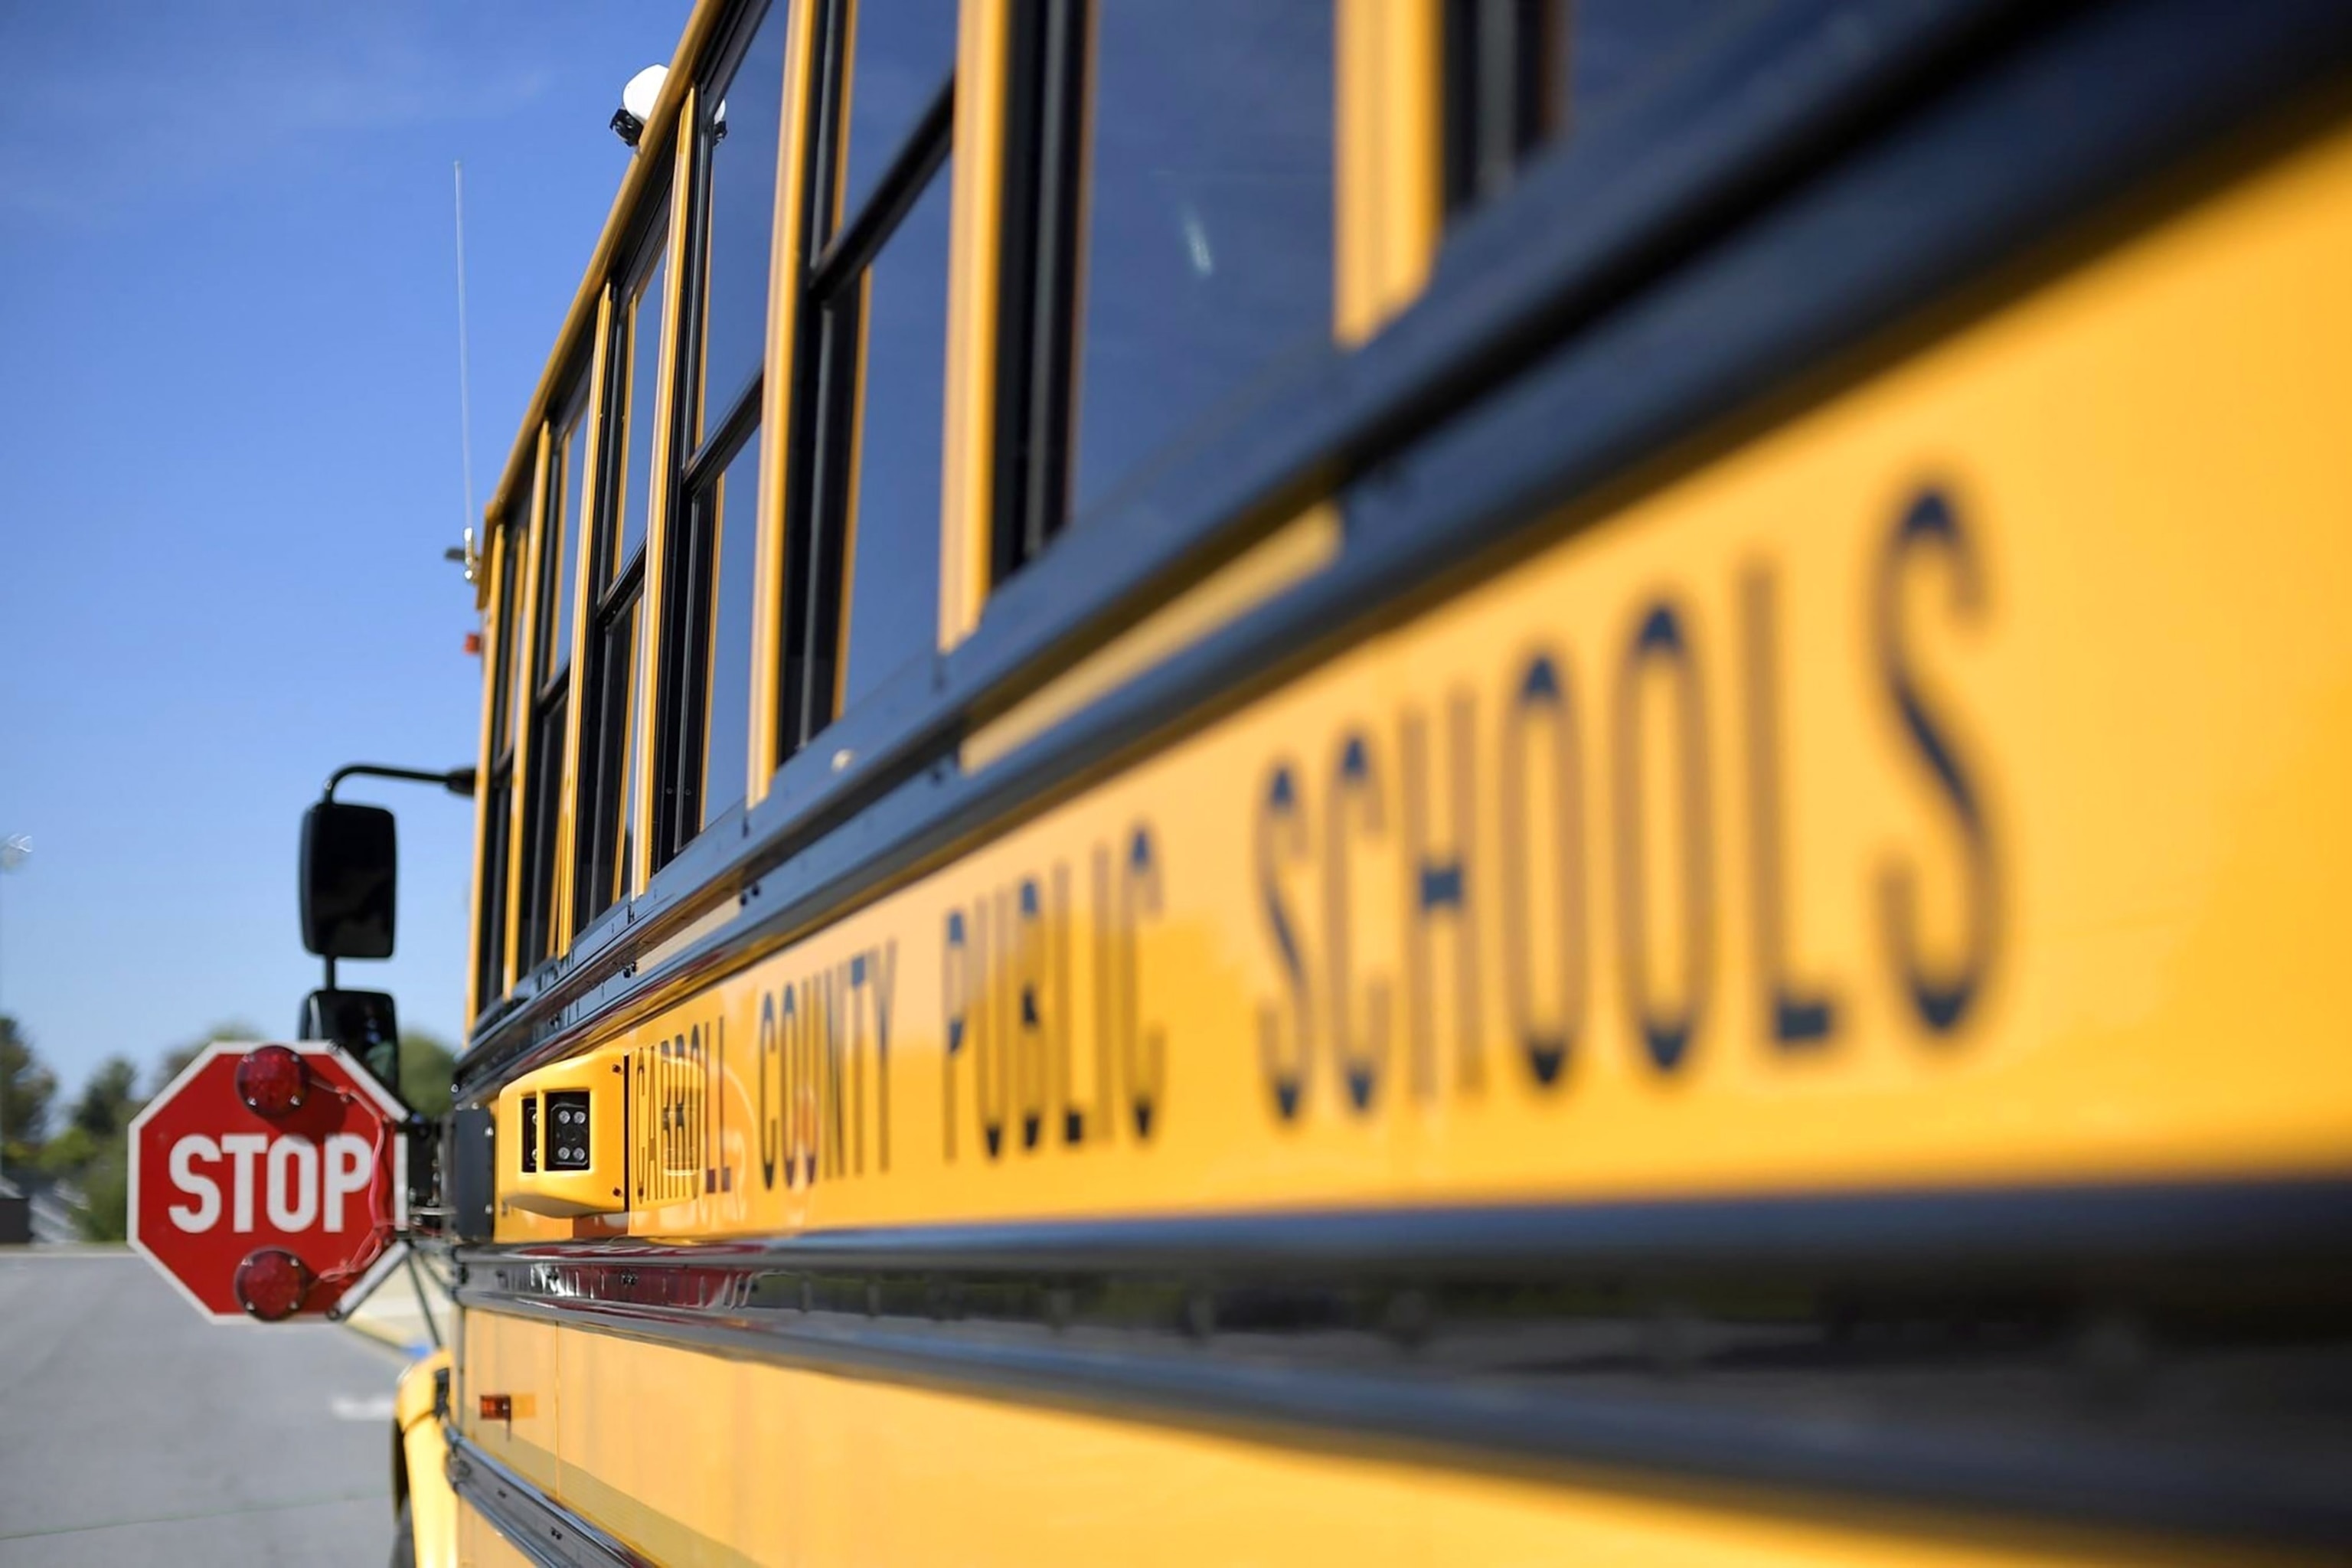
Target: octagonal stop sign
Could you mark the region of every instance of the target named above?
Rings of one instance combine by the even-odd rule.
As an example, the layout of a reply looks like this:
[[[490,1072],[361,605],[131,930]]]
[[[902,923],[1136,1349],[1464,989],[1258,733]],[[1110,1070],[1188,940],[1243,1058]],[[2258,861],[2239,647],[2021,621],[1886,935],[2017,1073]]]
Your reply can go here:
[[[203,1312],[217,1321],[273,1320],[326,1312],[382,1260],[405,1219],[405,1109],[341,1050],[328,1043],[286,1045],[212,1044],[135,1118],[130,1131],[129,1239]]]

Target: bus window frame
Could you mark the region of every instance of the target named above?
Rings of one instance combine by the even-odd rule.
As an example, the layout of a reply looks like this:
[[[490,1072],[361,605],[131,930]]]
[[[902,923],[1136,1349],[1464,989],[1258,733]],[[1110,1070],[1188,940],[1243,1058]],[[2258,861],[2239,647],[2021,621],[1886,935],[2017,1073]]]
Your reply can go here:
[[[573,805],[571,781],[576,773],[587,555],[584,546],[573,558],[580,567],[568,585],[563,581],[564,557],[574,530],[593,525],[600,490],[601,392],[607,368],[604,339],[613,303],[607,288],[597,314],[597,334],[589,345],[572,351],[572,368],[558,384],[564,389],[544,427],[544,451],[535,490],[530,605],[524,625],[529,679],[513,785],[519,802],[515,876],[509,900],[515,917],[509,953],[510,990],[523,976],[568,952],[572,943],[557,935],[569,930]],[[558,477],[564,452],[559,433],[576,421],[583,449],[579,496],[564,494]],[[559,615],[572,622],[571,647],[563,665],[541,678],[536,668]],[[555,504],[572,516],[570,528],[550,539],[549,517]],[[543,874],[548,887],[544,914],[535,910],[535,884]],[[531,920],[543,919],[542,951],[531,952]],[[543,868],[530,841],[534,829],[546,833]],[[562,709],[559,732],[545,734],[556,708]],[[539,755],[548,741],[554,742],[554,756]],[[534,808],[543,801],[548,822]],[[568,586],[570,603],[557,603]]]
[[[1010,5],[1006,22],[995,287],[985,307],[994,313],[991,482],[985,525],[982,605],[1078,521],[1076,436],[1081,412],[1093,166],[1100,0],[1035,0]],[[1370,163],[1355,140],[1393,143],[1430,133],[1423,93],[1391,93],[1386,124],[1351,124],[1349,100],[1373,102],[1377,81],[1403,42],[1434,31],[1433,0],[1322,0],[1331,9],[1334,169],[1329,185],[1332,255],[1332,342],[1342,344],[1368,336],[1365,273],[1374,270],[1383,207],[1416,206],[1422,171],[1391,149]],[[1114,491],[1221,423],[1229,410],[1252,405],[1252,391],[1273,372],[1279,351],[1160,437],[1150,455],[1114,484]],[[1391,313],[1418,290],[1433,238],[1426,223],[1384,241],[1407,275],[1402,287],[1389,282],[1377,314]]]
[[[808,176],[802,196],[795,268],[795,320],[801,325],[788,373],[790,415],[783,440],[786,465],[774,747],[767,764],[780,768],[843,717],[849,582],[856,428],[862,416],[863,354],[847,350],[864,332],[865,300],[849,301],[908,214],[953,156],[961,55],[929,96],[854,213],[838,211],[845,170],[849,54],[843,47],[852,0],[817,0],[814,77],[803,105]],[[950,453],[944,436],[938,454],[945,487]],[[943,343],[942,394],[950,363]]]
[[[483,783],[477,795],[474,888],[469,910],[467,1018],[475,1019],[510,987],[508,907],[510,890],[508,849],[512,841],[512,784],[520,727],[513,710],[513,663],[520,639],[516,605],[524,568],[530,503],[510,503],[500,521],[489,531],[485,588],[486,621],[482,647],[486,698],[480,718],[479,775]]]
[[[1440,0],[1444,22],[1439,61],[1442,80],[1441,153],[1443,204],[1449,221],[1507,191],[1526,160],[1567,129],[1570,109],[1565,82],[1556,79],[1573,19],[1571,0]]]
[[[624,908],[642,883],[646,735],[653,716],[646,700],[657,621],[655,565],[677,483],[670,455],[676,448],[678,266],[674,177],[649,184],[606,291],[612,306],[601,324],[598,353],[606,369],[599,391],[602,422],[595,450],[598,476],[592,559],[598,570],[581,574],[582,625],[574,663],[581,672],[576,719],[578,763],[572,791],[575,828],[566,951],[576,949],[583,936],[613,911]],[[665,267],[658,300],[650,416],[656,422],[649,452],[645,530],[629,557],[614,563],[625,509],[634,499],[613,479],[625,474],[635,431],[625,412],[634,394],[638,323],[631,315],[656,268]],[[618,689],[605,662],[613,629],[634,610],[638,623]],[[587,883],[598,871],[618,879],[614,897],[602,902]],[[610,846],[600,841],[608,805],[617,804],[621,815]],[[621,732],[615,746],[605,724],[615,703]],[[633,779],[630,752],[635,752],[633,787],[617,802],[608,798]],[[669,158],[667,147],[646,156]],[[593,731],[588,709],[596,704]]]
[[[750,376],[716,402],[705,383],[710,254],[718,129],[703,107],[733,88],[762,26],[781,12],[787,29],[803,28],[808,17],[786,10],[804,0],[749,0],[730,16],[678,120],[684,146],[679,180],[687,194],[679,224],[677,348],[671,359],[676,407],[668,429],[686,455],[675,469],[661,566],[660,642],[656,646],[646,872],[647,882],[692,842],[742,812],[742,803],[715,820],[704,821],[712,675],[708,663],[717,591],[715,563],[701,562],[703,503],[746,443],[769,424],[769,361],[788,287],[780,286],[789,164],[801,142],[794,125],[795,31],[788,31],[778,87],[778,137],[762,353]],[[747,509],[759,537],[752,564],[753,669],[748,694],[746,804],[771,772],[757,716],[767,700],[760,669],[772,641],[761,630],[770,595],[762,592],[771,551],[768,488],[762,475]]]

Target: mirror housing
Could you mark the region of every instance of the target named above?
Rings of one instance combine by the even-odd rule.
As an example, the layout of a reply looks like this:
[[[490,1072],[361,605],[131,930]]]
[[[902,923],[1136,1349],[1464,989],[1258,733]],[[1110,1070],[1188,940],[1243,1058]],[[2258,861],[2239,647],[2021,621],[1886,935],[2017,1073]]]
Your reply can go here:
[[[299,1040],[330,1040],[352,1055],[383,1086],[399,1097],[399,1045],[395,1005],[389,993],[321,988],[305,996],[296,1035]]]
[[[396,870],[396,837],[393,813],[378,806],[320,801],[305,811],[301,838],[299,889],[303,941],[308,952],[323,958],[383,959],[394,954]]]

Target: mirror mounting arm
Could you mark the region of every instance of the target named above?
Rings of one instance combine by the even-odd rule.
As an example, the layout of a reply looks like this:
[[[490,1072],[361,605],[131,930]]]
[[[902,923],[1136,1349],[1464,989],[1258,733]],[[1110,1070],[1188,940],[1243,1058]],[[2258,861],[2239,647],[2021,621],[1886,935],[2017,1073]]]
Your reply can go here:
[[[337,787],[347,779],[357,775],[439,784],[454,795],[471,799],[476,791],[477,770],[470,766],[438,772],[362,763],[348,764],[336,770],[328,779],[322,795],[324,801],[333,802]]]

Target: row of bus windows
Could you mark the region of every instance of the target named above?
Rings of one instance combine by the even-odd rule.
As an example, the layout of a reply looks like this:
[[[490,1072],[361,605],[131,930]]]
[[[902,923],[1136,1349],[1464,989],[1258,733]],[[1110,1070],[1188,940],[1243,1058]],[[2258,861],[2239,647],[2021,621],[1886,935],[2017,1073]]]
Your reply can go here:
[[[662,181],[610,281],[604,342],[578,344],[548,424],[536,496],[518,499],[499,530],[478,994],[485,1003],[549,957],[628,894],[638,869],[637,769],[651,769],[643,869],[655,870],[741,804],[755,767],[763,776],[911,662],[931,655],[938,640],[956,27],[956,0],[814,0],[799,248],[775,295],[797,290],[791,363],[765,363],[789,0],[740,17],[698,81],[682,205]],[[1286,357],[1329,341],[1333,308],[1334,19],[1329,5],[1259,0],[1020,0],[1013,9],[996,337],[992,575],[1000,579],[1115,500],[1243,386]],[[1735,0],[1451,0],[1446,11],[1446,148],[1448,205],[1478,200],[1569,119],[1564,104],[1621,99]],[[761,458],[774,440],[784,461],[772,754],[751,755]],[[790,428],[761,430],[764,373],[790,378]]]

